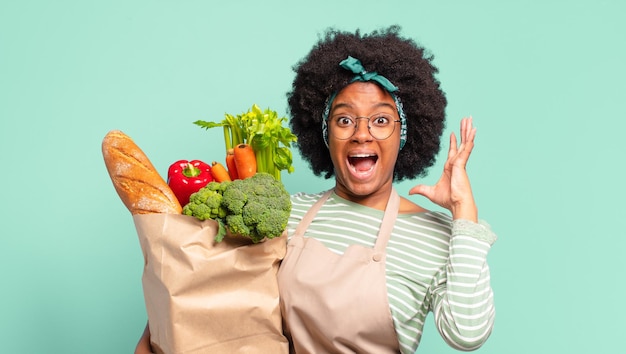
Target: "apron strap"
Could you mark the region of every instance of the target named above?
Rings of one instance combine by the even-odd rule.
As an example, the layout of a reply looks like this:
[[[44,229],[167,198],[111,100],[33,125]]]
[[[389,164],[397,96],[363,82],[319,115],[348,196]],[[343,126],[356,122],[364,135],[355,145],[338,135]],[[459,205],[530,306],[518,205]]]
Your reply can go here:
[[[398,194],[394,187],[392,189],[384,214],[374,248],[374,260],[380,260],[385,252],[388,241],[390,238],[399,211],[400,199]]]

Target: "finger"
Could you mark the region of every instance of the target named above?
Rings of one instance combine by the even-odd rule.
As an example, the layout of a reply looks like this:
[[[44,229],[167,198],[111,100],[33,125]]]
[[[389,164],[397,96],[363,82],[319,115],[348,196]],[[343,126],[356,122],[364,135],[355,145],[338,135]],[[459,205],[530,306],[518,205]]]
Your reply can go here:
[[[473,118],[470,116],[468,119],[467,126],[467,130],[465,142],[470,151],[473,147],[475,137],[476,133],[476,129],[473,125]]]
[[[472,129],[472,118],[471,116],[469,117],[464,117],[461,121],[461,144],[465,143],[468,139],[470,133]]]
[[[468,143],[469,142],[473,143],[475,139],[477,129],[474,126],[469,133],[468,139]]]
[[[475,132],[475,128],[473,126],[473,117],[471,116],[467,119],[466,136],[466,141],[473,141],[472,136]]]
[[[431,199],[431,195],[433,194],[434,188],[430,186],[424,185],[417,185],[410,189],[408,193],[410,194],[408,195],[415,195],[415,194],[424,196],[428,198],[429,199]]]
[[[459,166],[466,168],[468,162],[471,154],[473,150],[474,145],[473,141],[469,140],[471,141],[466,142],[460,150],[459,148],[459,152],[457,160]]]
[[[465,136],[465,128],[466,122],[465,124],[466,119],[467,118],[463,117],[460,122],[459,130],[459,134],[461,139],[461,144],[464,140]]]
[[[472,148],[474,139],[476,133],[476,129],[473,125],[473,120],[471,116],[463,119],[462,124],[462,139],[461,144],[459,148],[460,151],[464,150],[467,148]]]
[[[457,140],[456,136],[454,132],[452,132],[450,136],[449,144],[448,159],[449,160],[454,157],[457,153]]]

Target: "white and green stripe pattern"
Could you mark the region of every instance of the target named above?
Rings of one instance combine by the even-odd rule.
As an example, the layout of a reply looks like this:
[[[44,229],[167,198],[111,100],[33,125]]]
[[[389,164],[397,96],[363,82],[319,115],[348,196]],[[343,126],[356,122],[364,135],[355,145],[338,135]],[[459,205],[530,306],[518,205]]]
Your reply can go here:
[[[402,353],[414,353],[420,341],[425,319],[429,311],[433,311],[437,327],[443,337],[452,347],[463,350],[470,350],[479,347],[488,337],[492,329],[494,316],[493,296],[490,285],[489,270],[486,261],[487,253],[495,238],[487,226],[464,221],[453,221],[446,214],[435,212],[410,214],[399,214],[387,247],[386,274],[388,296],[392,314]],[[332,194],[307,230],[307,236],[316,238],[332,251],[342,254],[349,245],[356,244],[368,247],[374,247],[383,212],[356,204]],[[292,196],[292,211],[288,227],[289,235],[293,234],[297,225],[308,210],[322,195],[300,193]]]

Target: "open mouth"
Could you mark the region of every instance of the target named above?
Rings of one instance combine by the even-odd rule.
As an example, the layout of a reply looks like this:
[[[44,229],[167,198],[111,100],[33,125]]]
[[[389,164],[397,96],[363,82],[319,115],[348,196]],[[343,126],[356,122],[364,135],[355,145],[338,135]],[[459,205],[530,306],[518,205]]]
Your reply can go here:
[[[378,157],[376,154],[357,154],[348,156],[348,161],[351,167],[355,172],[362,173],[367,172],[372,170],[376,164]]]

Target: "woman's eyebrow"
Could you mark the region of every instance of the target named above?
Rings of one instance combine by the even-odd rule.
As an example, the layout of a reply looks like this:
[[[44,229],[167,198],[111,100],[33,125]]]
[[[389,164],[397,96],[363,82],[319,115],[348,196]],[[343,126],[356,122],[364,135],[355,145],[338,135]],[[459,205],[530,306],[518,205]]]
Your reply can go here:
[[[384,102],[379,102],[372,107],[375,108],[388,108],[392,110],[396,110],[396,109],[395,105],[390,103]],[[346,108],[350,109],[354,107],[353,105],[349,103],[340,102],[338,103],[332,107],[331,112],[334,111],[339,108]]]
[[[343,103],[339,102],[341,103],[337,103],[332,107],[331,111],[333,111],[339,108],[351,108],[354,106],[348,103]]]

